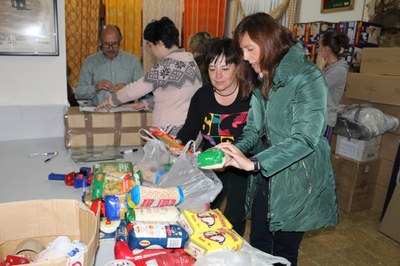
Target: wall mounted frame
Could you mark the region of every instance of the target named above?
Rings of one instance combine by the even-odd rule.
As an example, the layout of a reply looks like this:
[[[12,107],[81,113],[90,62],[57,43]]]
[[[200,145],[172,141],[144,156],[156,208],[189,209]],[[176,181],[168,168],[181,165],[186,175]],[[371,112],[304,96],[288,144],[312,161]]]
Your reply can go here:
[[[25,0],[2,0],[0,4],[0,55],[16,55],[49,56],[59,56],[57,5],[57,0],[37,0],[33,1]]]
[[[337,12],[339,11],[352,10],[354,7],[354,0],[321,0],[321,13]]]

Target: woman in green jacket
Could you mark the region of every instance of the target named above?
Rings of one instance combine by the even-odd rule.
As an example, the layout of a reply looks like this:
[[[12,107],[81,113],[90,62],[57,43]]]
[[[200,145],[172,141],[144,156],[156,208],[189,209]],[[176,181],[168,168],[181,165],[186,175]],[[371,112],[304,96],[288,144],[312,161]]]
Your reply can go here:
[[[239,77],[242,87],[247,90],[248,95],[252,94],[251,105],[242,137],[235,145],[224,143],[217,146],[233,158],[224,165],[255,172],[249,179],[246,205],[248,211],[252,207],[252,220],[250,241],[253,246],[268,253],[288,259],[293,265],[297,265],[298,251],[304,232],[324,227],[335,226],[338,222],[338,213],[334,178],[330,160],[330,149],[324,134],[327,123],[327,86],[323,76],[316,66],[305,59],[304,52],[300,44],[294,42],[289,31],[278,23],[270,16],[264,13],[257,13],[244,18],[235,29],[234,43],[243,59],[240,66]],[[258,150],[253,158],[247,158],[244,154],[250,150],[254,151],[263,135],[267,135],[268,145]]]

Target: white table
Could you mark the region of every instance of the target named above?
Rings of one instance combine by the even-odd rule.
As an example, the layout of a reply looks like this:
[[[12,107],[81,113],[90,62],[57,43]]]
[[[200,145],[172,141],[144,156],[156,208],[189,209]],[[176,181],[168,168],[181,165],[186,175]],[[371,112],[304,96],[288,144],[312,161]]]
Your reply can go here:
[[[92,167],[94,163],[76,164],[70,157],[70,151],[65,148],[63,138],[48,138],[46,139],[36,139],[9,141],[0,141],[0,165],[1,173],[0,198],[0,203],[15,201],[41,199],[72,199],[81,200],[84,189],[67,186],[63,181],[52,181],[48,180],[49,173],[66,174],[73,172],[79,172],[80,167]],[[108,240],[101,243],[96,258],[95,266],[103,266],[109,261],[114,260],[114,241]],[[135,147],[140,149],[136,152],[130,153],[124,155],[124,161],[131,161],[135,163],[139,161],[144,153],[141,147]],[[58,151],[59,155],[46,162],[43,161],[48,157],[42,156],[28,157],[29,154],[34,153],[50,152],[51,151]],[[118,149],[122,151],[133,147],[119,147]]]

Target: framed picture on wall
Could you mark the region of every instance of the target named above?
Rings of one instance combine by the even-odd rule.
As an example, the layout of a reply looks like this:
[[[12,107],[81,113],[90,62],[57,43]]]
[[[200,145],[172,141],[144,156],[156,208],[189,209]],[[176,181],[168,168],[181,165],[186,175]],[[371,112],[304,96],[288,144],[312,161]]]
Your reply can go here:
[[[338,12],[338,11],[351,10],[354,8],[354,0],[321,0],[321,13]]]
[[[21,55],[44,56],[55,56],[59,55],[58,31],[57,16],[57,0],[1,0],[0,5],[0,55]]]

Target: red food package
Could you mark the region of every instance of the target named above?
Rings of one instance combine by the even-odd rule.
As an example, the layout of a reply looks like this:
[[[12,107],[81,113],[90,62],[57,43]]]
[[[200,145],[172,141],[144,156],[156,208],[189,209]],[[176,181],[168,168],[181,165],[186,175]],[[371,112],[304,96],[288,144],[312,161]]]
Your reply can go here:
[[[135,266],[145,266],[149,265],[156,266],[191,266],[194,264],[196,260],[190,256],[186,254],[174,253],[168,253],[170,254],[165,254],[154,257],[147,258],[139,260],[138,260],[134,262]]]
[[[8,255],[5,260],[1,261],[0,262],[0,266],[6,266],[17,265],[26,264],[30,264],[30,262],[27,258],[19,256],[13,255]]]
[[[135,263],[136,265],[136,261],[143,259],[150,258],[156,256],[168,254],[173,252],[173,249],[137,249],[131,250],[128,245],[126,241],[117,241],[115,244],[114,249],[114,253],[115,259],[123,259],[131,261]]]

